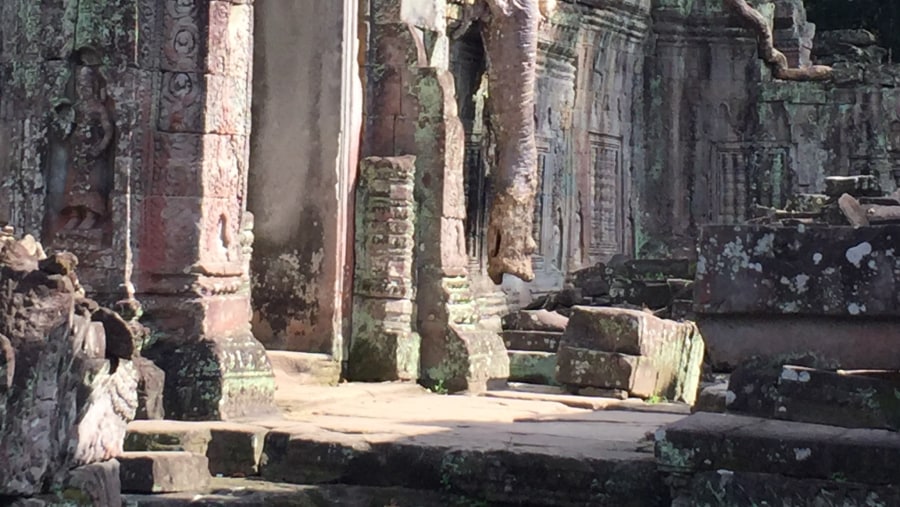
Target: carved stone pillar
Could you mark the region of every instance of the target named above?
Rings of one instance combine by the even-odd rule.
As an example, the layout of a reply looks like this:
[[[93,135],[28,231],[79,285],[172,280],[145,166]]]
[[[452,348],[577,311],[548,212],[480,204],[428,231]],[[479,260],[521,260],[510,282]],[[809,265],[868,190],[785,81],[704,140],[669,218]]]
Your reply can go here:
[[[264,348],[251,336],[249,276],[241,237],[250,221],[244,220],[249,148],[253,18],[253,2],[212,0],[167,0],[156,10],[161,16],[159,102],[152,174],[143,203],[143,222],[140,232],[141,246],[136,255],[136,285],[146,310],[144,319],[161,337],[149,354],[166,370],[166,412],[169,417],[200,419],[239,417],[272,409],[274,379]]]
[[[372,5],[366,122],[364,152],[372,156],[416,155],[416,178],[415,197],[418,208],[416,228],[416,310],[418,331],[422,338],[421,355],[421,377],[425,383],[440,383],[452,390],[482,390],[492,381],[504,382],[508,374],[508,358],[502,341],[497,334],[479,326],[479,312],[470,287],[464,229],[465,211],[463,182],[464,130],[457,114],[453,77],[447,69],[449,44],[446,34],[446,3],[442,0],[389,0]]]
[[[250,0],[11,0],[0,3],[0,157],[6,164],[0,171],[10,221],[26,233],[39,234],[49,249],[69,249],[78,256],[85,289],[104,303],[137,298],[144,307],[143,322],[152,329],[152,342],[144,352],[166,370],[166,411],[168,417],[202,419],[229,418],[271,409],[275,382],[263,347],[251,336],[248,276],[241,227],[244,221],[248,149],[253,6]]]
[[[361,161],[361,173],[356,205],[357,215],[352,347],[349,358],[349,378],[359,381],[417,380],[419,369],[420,337],[414,330],[413,309],[415,295],[414,264],[415,203],[413,196],[415,177],[415,156],[368,158]]]

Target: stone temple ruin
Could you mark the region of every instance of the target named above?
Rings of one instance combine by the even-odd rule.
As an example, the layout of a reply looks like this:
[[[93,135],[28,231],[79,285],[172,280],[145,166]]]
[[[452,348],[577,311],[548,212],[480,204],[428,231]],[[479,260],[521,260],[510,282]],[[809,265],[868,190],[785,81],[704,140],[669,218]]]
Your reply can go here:
[[[0,8],[0,505],[294,505],[465,506],[900,505],[900,348],[900,136],[900,67],[872,34],[860,29],[817,31],[800,0],[48,0],[3,0]]]

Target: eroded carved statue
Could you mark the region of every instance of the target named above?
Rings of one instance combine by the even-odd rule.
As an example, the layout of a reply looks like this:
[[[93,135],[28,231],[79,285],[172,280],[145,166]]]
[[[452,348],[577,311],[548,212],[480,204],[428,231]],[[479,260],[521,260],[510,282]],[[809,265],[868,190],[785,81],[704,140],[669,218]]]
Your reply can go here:
[[[112,177],[111,147],[115,131],[104,78],[98,66],[78,66],[75,71],[73,96],[74,100],[57,106],[57,114],[63,117],[67,113],[72,122],[59,138],[66,155],[64,168],[59,168],[65,179],[61,195],[53,196],[58,203],[58,217],[53,227],[54,232],[72,230],[90,230],[100,227],[102,222],[109,215],[108,203]]]

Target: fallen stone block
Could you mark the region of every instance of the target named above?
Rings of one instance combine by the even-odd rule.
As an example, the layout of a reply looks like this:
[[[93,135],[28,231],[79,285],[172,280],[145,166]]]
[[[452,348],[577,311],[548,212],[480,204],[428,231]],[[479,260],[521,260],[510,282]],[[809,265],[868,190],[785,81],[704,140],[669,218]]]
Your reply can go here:
[[[558,354],[557,381],[568,386],[626,390],[634,396],[647,398],[656,396],[693,405],[698,389],[704,350],[703,341],[695,325],[689,322],[677,322],[658,318],[647,312],[614,308],[576,307],[562,340]]]
[[[828,480],[838,477],[845,481],[879,485],[896,484],[895,464],[900,458],[900,434],[891,431],[870,429],[855,429],[727,414],[699,412],[656,431],[655,446],[657,462],[661,470],[679,473],[714,472],[721,469],[742,472],[778,474],[796,478]]]
[[[656,390],[657,371],[646,357],[564,346],[558,353],[557,381],[570,388],[593,387],[624,390],[638,397],[652,397]]]
[[[528,331],[502,331],[502,337],[507,350],[550,352],[557,352],[562,336],[562,332]]]
[[[534,384],[549,385],[556,385],[555,375],[557,360],[557,354],[553,352],[527,351],[509,350],[509,367],[510,369],[509,380],[513,382],[522,382]]]
[[[206,456],[188,452],[126,452],[119,459],[122,491],[126,493],[163,493],[201,490],[207,486],[210,480],[209,463]]]

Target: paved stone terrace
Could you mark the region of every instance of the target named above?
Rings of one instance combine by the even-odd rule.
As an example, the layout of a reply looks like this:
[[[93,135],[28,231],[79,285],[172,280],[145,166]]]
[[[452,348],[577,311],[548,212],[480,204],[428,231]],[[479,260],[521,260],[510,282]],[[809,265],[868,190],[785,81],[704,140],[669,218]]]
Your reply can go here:
[[[131,424],[128,445],[131,450],[185,450],[208,455],[212,472],[225,476],[258,476],[254,480],[216,479],[202,492],[147,496],[127,496],[130,505],[187,505],[256,504],[274,504],[276,498],[289,499],[305,506],[301,499],[354,493],[355,500],[308,505],[362,505],[388,494],[394,505],[494,505],[661,505],[668,494],[656,469],[651,436],[658,427],[680,420],[687,414],[687,406],[570,396],[548,389],[513,388],[483,396],[447,396],[431,393],[414,384],[345,384],[335,387],[299,386],[281,382],[277,400],[283,416],[232,423],[187,423],[164,421],[139,421]],[[341,493],[326,484],[353,485]],[[431,491],[435,498],[409,491]]]

